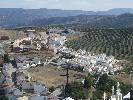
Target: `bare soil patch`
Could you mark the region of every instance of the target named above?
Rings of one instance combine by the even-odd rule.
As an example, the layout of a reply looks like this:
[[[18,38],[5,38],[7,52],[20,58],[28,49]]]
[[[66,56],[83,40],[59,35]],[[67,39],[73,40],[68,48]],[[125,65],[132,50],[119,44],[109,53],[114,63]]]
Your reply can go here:
[[[33,79],[34,80],[36,81],[37,79],[37,81],[47,85],[49,87],[53,86],[58,87],[56,86],[61,85],[64,84],[65,86],[66,82],[66,78],[65,76],[61,76],[61,75],[65,75],[66,74],[66,70],[62,69],[57,69],[57,68],[56,66],[48,65],[47,66],[39,67],[32,68],[28,69],[29,74],[30,74]],[[69,73],[70,76],[69,81],[70,82],[74,81],[76,78],[76,76],[75,76],[77,72],[70,70]]]

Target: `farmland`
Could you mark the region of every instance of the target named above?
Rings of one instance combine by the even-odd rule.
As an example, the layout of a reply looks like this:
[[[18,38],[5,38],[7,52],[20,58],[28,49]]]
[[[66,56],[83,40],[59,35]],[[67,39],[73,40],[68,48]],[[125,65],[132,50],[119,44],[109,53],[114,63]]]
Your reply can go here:
[[[83,49],[90,52],[98,54],[102,53],[106,53],[108,56],[112,55],[116,57],[118,59],[122,59],[131,60],[129,61],[133,60],[133,29],[131,28],[127,28],[123,29],[85,29],[81,30],[83,29],[80,30],[86,33],[81,37],[77,39],[74,39],[70,40],[66,43],[68,47],[70,47],[76,50],[81,49]]]

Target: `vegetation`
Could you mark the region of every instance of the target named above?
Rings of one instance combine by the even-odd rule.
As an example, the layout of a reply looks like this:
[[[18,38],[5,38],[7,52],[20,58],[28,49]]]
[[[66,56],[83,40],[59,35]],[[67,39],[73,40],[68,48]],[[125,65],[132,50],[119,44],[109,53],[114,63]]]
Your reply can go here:
[[[39,26],[41,27],[47,25],[62,25],[69,26],[69,25],[73,26],[77,25],[75,26],[99,27],[104,27],[108,28],[113,27],[113,28],[128,27],[133,27],[132,22],[133,24],[133,12],[132,8],[129,12],[126,8],[124,11],[127,11],[125,12],[121,11],[121,9],[118,9],[110,10],[106,12],[100,12],[76,11],[70,11],[60,10],[54,9],[56,10],[44,9],[34,9],[30,10],[26,9],[14,9],[16,8],[11,9],[5,8],[7,9],[0,9],[0,26],[4,28],[11,28],[27,26],[27,27],[32,26]],[[126,12],[128,12],[132,13],[130,14]],[[9,13],[10,15],[10,16],[8,15]],[[2,17],[5,16],[4,18]],[[125,14],[126,13],[128,14]],[[120,15],[121,14],[123,15]]]
[[[55,91],[55,87],[53,86],[52,85],[49,89],[50,93],[51,92]]]
[[[117,80],[113,79],[113,78],[108,76],[107,74],[103,74],[100,78],[99,81],[96,86],[96,90],[97,90],[95,94],[96,94],[97,94],[97,98],[103,98],[100,96],[102,96],[105,91],[108,95],[109,97],[111,94],[111,90],[113,85],[114,86],[116,90],[117,82]],[[123,84],[125,83],[120,82],[120,86],[121,92],[124,96],[125,95],[130,91],[131,86],[129,85]],[[96,97],[95,95],[93,96]]]
[[[8,63],[9,61],[9,55],[8,54],[4,54],[4,63]]]
[[[87,99],[88,95],[88,92],[84,89],[82,84],[79,82],[76,82],[69,84],[68,88],[69,92],[68,90],[68,95],[73,98],[75,99],[73,100],[86,99]]]
[[[0,96],[0,100],[9,100],[9,98],[5,96]]]
[[[88,74],[88,75],[89,76],[85,77],[84,84],[84,88],[89,89],[91,88],[92,85],[93,87],[94,83],[94,77],[93,79],[92,75]]]
[[[68,40],[70,41],[66,42],[67,46],[72,48],[76,50],[79,49],[85,49],[87,51],[94,53],[106,53],[108,56],[111,55],[115,56],[117,59],[126,59],[132,61],[133,59],[133,30],[132,28],[116,29],[96,29],[89,28],[85,29],[81,29],[81,31],[86,32],[83,36],[78,39]]]
[[[68,93],[69,96],[76,100],[83,99],[85,100],[89,98],[92,100],[98,100],[98,99],[102,100],[103,94],[105,91],[107,94],[108,100],[111,95],[112,90],[111,92],[112,86],[114,86],[116,91],[117,82],[118,81],[114,79],[106,74],[101,75],[101,76],[98,82],[96,84],[97,76],[98,75],[91,76],[93,75],[88,74],[87,78],[86,76],[85,79],[84,84],[80,83],[81,82],[76,82],[69,84],[68,89],[69,90]],[[123,95],[126,95],[129,91],[131,87],[131,86],[123,84],[125,83],[120,82],[120,86],[121,92]]]
[[[128,63],[124,65],[124,69],[123,70],[126,74],[130,75],[131,73],[133,76],[133,61],[132,63]]]

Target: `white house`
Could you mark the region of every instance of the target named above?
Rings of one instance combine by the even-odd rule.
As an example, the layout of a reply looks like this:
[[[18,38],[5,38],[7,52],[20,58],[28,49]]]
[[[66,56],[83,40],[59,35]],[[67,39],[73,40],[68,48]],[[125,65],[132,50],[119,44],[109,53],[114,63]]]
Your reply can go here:
[[[62,100],[75,100],[69,97],[66,98]]]

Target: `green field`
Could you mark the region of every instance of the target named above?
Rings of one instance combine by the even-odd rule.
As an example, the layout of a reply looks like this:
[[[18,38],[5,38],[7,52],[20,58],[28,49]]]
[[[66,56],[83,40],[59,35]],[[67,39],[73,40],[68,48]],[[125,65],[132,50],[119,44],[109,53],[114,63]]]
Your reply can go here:
[[[115,56],[117,59],[124,59],[128,60],[133,61],[133,29],[131,28],[126,28],[122,29],[84,29],[82,30],[81,28],[81,31],[86,32],[83,36],[78,39],[69,40],[66,44],[67,44],[67,46],[72,48],[76,50],[79,49],[85,49],[87,51],[94,53],[106,53],[108,56],[111,55]]]

